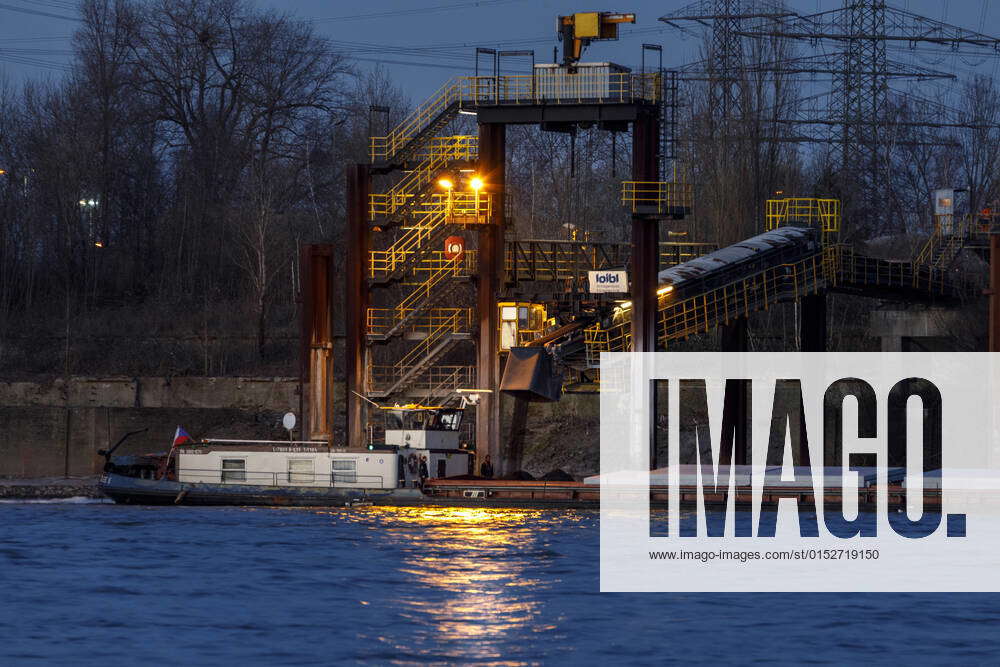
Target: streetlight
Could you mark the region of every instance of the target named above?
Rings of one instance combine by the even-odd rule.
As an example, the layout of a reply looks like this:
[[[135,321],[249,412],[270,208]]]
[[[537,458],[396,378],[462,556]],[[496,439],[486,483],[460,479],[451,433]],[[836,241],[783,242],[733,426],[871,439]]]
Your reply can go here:
[[[453,177],[448,173],[444,173],[439,177],[437,182],[438,186],[446,190],[447,192],[446,205],[446,209],[445,213],[446,217],[450,219],[452,215],[452,193],[455,183]]]
[[[80,199],[78,203],[82,210],[87,211],[88,218],[88,225],[89,237],[92,241],[95,239],[94,220],[93,218],[95,209],[99,204],[98,200],[92,198],[90,199]],[[103,243],[99,241],[94,242],[95,247],[103,248]]]
[[[475,194],[475,213],[477,221],[479,220],[480,206],[480,191],[484,184],[484,183],[481,177],[474,175],[468,181],[471,188]]]

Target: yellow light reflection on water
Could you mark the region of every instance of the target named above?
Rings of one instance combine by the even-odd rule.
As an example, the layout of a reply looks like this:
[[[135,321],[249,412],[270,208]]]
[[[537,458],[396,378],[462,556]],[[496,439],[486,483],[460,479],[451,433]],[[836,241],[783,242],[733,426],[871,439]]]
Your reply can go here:
[[[450,645],[462,647],[462,653],[450,657],[500,664],[525,664],[509,658],[509,638],[544,630],[539,621],[543,603],[540,593],[558,582],[538,580],[527,573],[543,549],[546,524],[552,514],[539,510],[447,507],[401,508],[396,507],[374,507],[365,512],[381,525],[389,537],[405,539],[409,542],[400,571],[414,582],[412,592],[399,599],[401,617],[424,628],[437,646]],[[405,639],[383,635],[379,639],[398,650],[412,652],[416,646]],[[427,655],[441,656],[435,650]]]
[[[545,571],[545,563],[561,556],[548,546],[549,531],[592,519],[593,512],[437,506],[412,507],[373,506],[360,508],[311,508],[307,511],[330,516],[334,526],[348,522],[379,533],[379,540],[369,546],[374,549],[389,548],[394,555],[392,570],[385,572],[387,594],[392,598],[390,611],[396,622],[360,630],[359,637],[410,660],[456,660],[495,665],[528,664],[537,658],[516,655],[524,637],[557,629],[550,619],[543,619],[543,608],[550,591],[561,583],[557,575],[538,576]],[[368,606],[370,598],[358,601],[361,606]],[[399,585],[399,577],[412,584]]]

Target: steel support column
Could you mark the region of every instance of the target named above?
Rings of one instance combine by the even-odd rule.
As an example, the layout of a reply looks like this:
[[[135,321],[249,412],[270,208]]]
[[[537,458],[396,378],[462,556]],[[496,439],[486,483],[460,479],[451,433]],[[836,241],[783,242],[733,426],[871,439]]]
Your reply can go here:
[[[302,394],[308,395],[308,409],[299,417],[303,420],[302,434],[306,439],[331,441],[333,434],[332,390],[333,368],[333,246],[328,244],[302,245],[300,264],[302,292],[301,369],[301,382],[309,388],[300,388],[300,413],[303,413]]]
[[[656,350],[657,297],[659,258],[659,236],[658,221],[633,214],[632,222],[631,279],[633,352],[652,352]],[[641,110],[633,126],[633,154],[632,179],[638,181],[659,181],[657,153],[659,145],[658,118],[655,108]]]
[[[482,394],[476,410],[476,433],[477,471],[484,456],[490,455],[498,474],[507,474],[507,462],[501,460],[500,441],[500,421],[499,316],[496,305],[504,268],[504,198],[505,188],[506,126],[499,123],[480,123],[479,128],[479,174],[484,182],[483,192],[493,197],[490,223],[480,226],[478,238],[477,310],[478,316],[477,361],[477,388],[492,392]]]
[[[367,403],[356,394],[364,395],[366,391],[366,366],[368,359],[366,340],[366,316],[368,305],[368,291],[366,283],[366,269],[369,259],[369,233],[367,221],[368,202],[371,182],[368,165],[352,164],[347,166],[347,231],[346,236],[347,252],[345,272],[346,304],[345,324],[346,328],[347,430],[348,447],[364,447],[367,418]]]
[[[825,293],[804,296],[800,302],[800,318],[799,322],[800,348],[801,352],[826,352],[827,306]]]

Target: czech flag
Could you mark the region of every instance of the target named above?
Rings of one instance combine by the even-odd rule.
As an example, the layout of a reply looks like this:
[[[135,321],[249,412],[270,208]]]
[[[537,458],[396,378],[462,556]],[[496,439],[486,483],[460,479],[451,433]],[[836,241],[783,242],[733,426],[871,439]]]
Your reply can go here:
[[[186,431],[179,426],[178,426],[176,430],[173,442],[173,447],[176,447],[187,442],[192,442],[192,439]]]

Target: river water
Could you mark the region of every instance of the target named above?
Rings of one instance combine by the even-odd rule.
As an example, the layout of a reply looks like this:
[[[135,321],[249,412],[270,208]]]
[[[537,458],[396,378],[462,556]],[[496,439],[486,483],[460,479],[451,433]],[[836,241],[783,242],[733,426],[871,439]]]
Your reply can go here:
[[[657,664],[668,662],[839,664],[849,661],[923,664],[994,663],[1000,649],[1000,595],[628,595],[598,593],[598,513],[518,510],[369,508],[321,509],[137,507],[95,503],[5,503],[0,506],[0,664],[129,665],[155,661],[161,664],[399,664],[453,662],[480,664]]]

